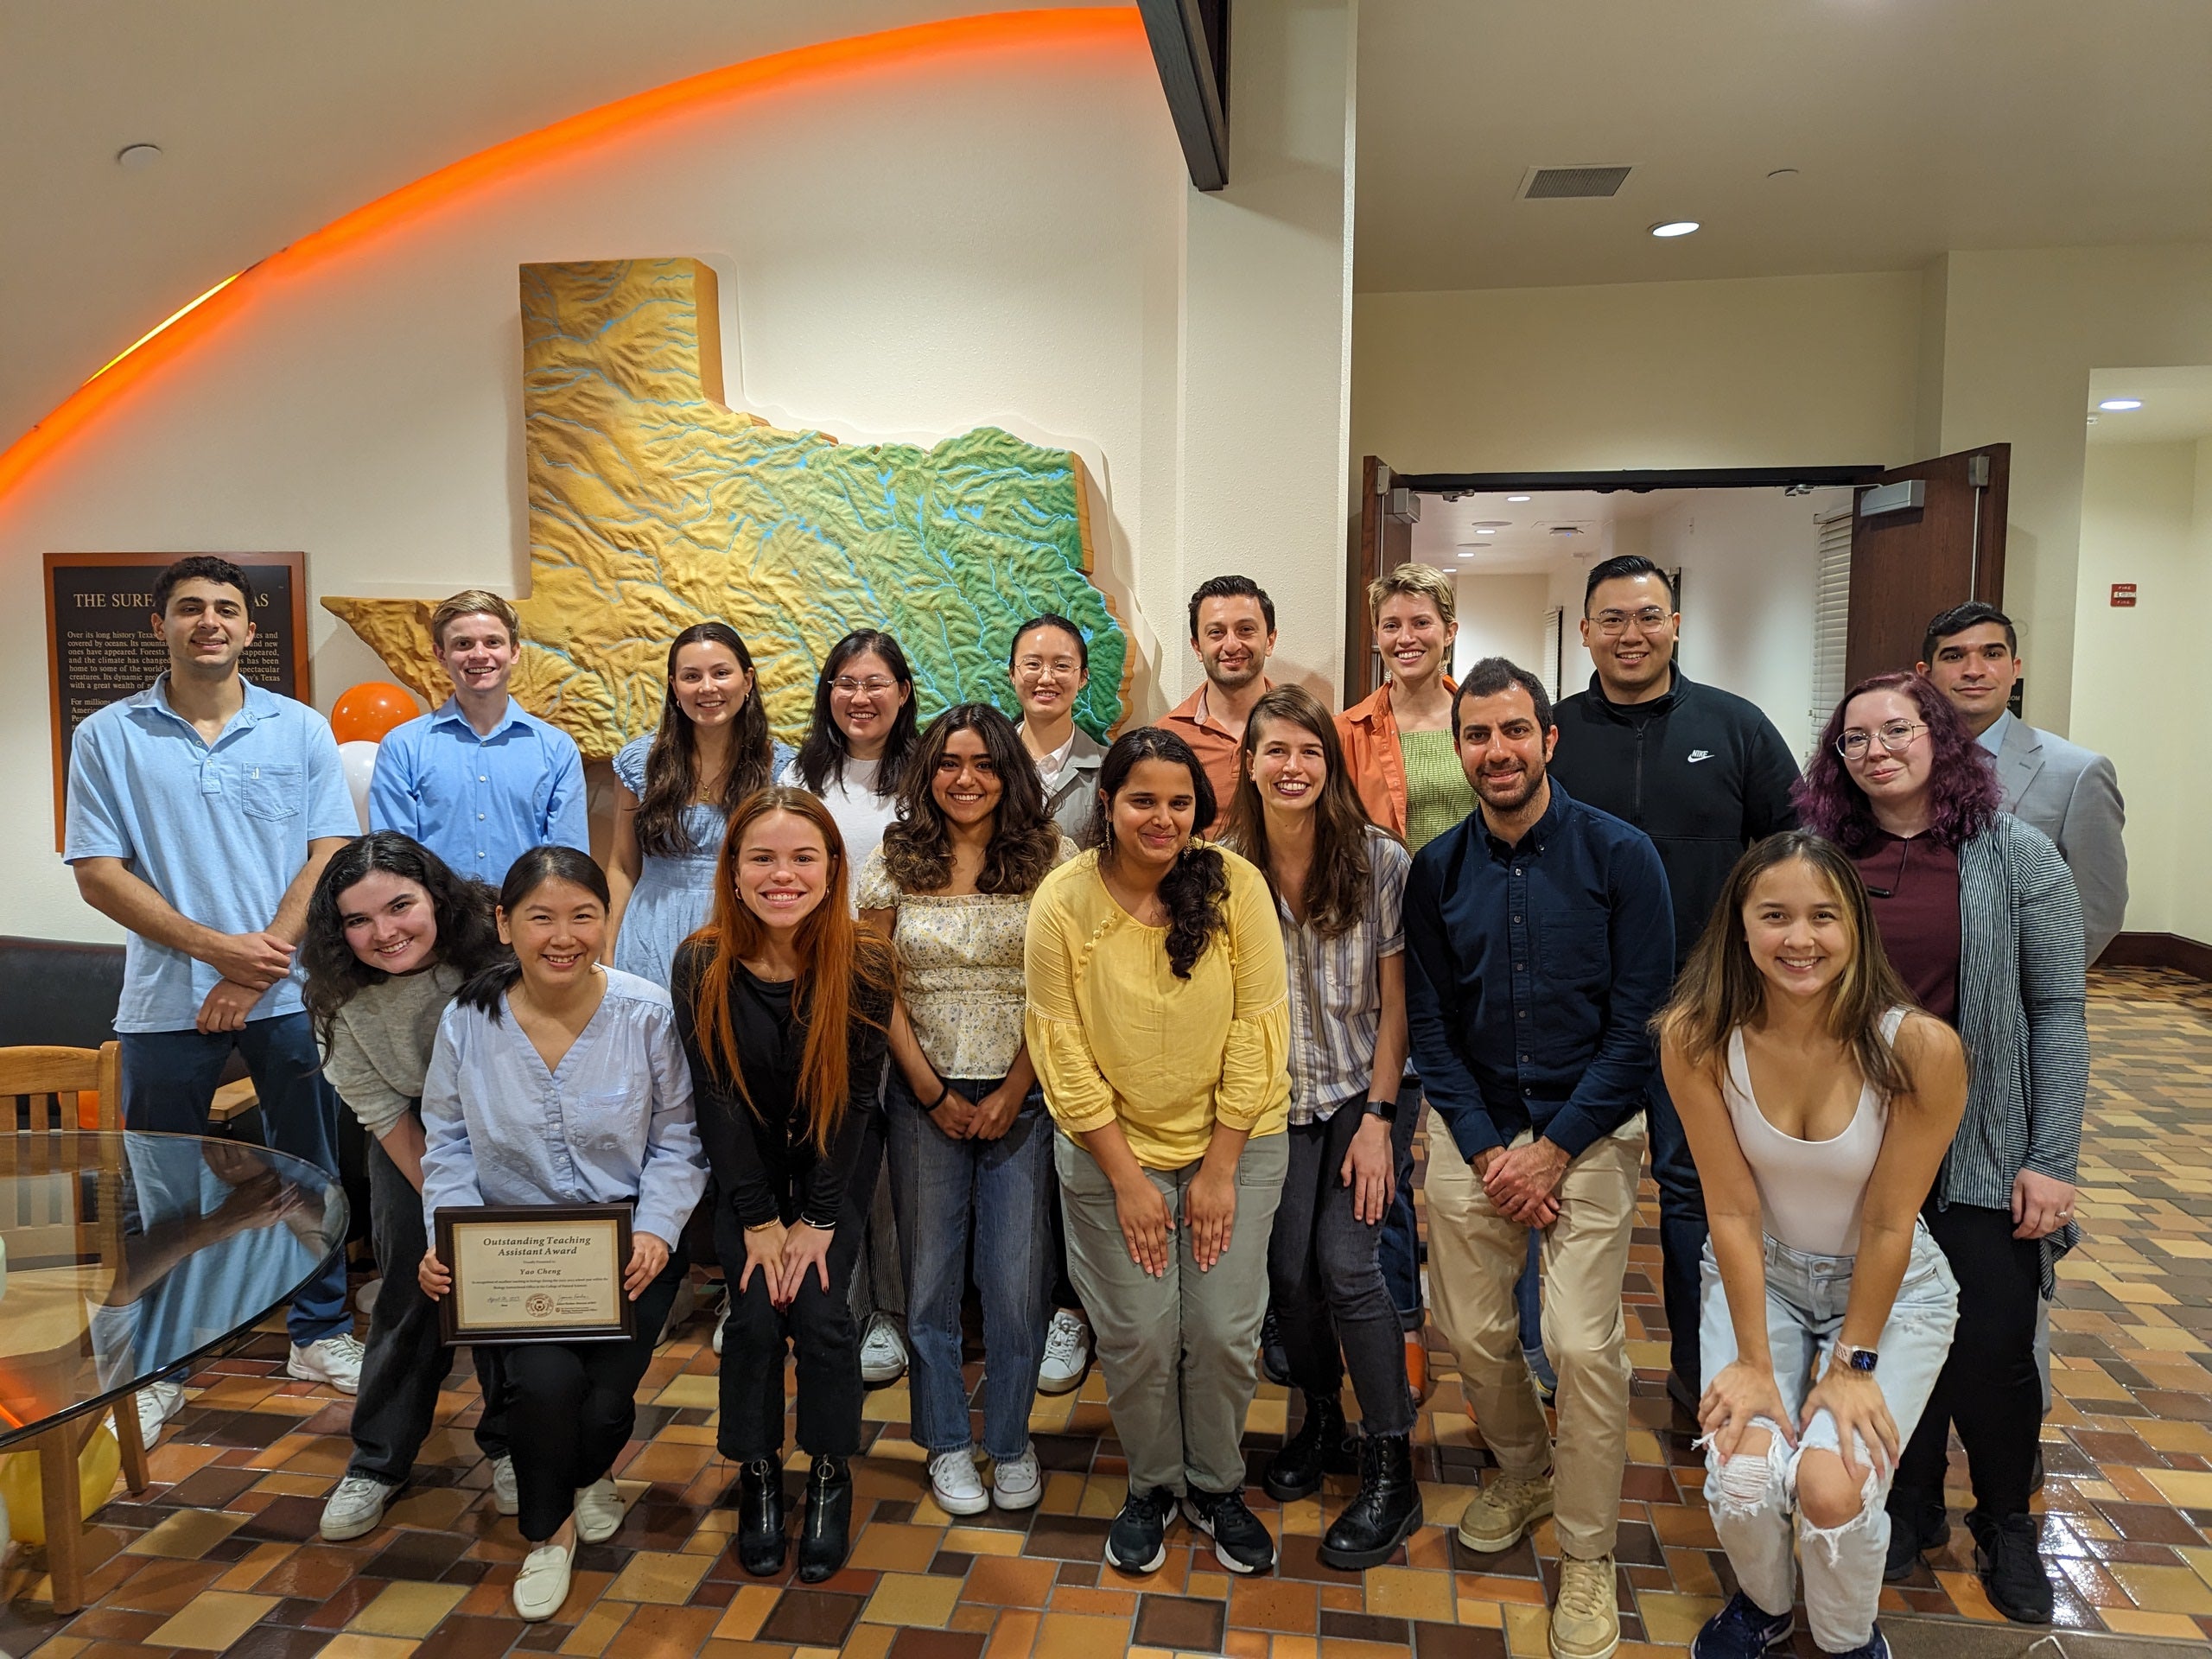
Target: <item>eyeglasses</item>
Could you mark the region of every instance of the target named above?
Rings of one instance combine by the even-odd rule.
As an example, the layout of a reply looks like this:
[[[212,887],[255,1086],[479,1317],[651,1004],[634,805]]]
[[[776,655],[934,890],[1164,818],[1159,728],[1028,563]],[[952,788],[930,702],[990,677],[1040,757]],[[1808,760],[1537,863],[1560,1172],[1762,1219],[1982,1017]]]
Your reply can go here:
[[[1846,760],[1859,760],[1867,754],[1872,743],[1878,739],[1885,752],[1893,754],[1902,753],[1909,747],[1917,736],[1929,729],[1925,724],[1898,721],[1885,723],[1874,734],[1854,728],[1843,732],[1834,744],[1837,753]]]
[[[892,690],[897,683],[889,677],[874,677],[860,680],[850,677],[841,677],[830,681],[833,690],[849,696],[861,693],[880,696]]]
[[[1666,624],[1669,613],[1660,607],[1648,606],[1632,613],[1610,609],[1599,613],[1591,619],[1600,634],[1605,637],[1618,637],[1632,622],[1642,632],[1655,632]]]
[[[1078,662],[1071,658],[1050,661],[1025,657],[1014,664],[1014,672],[1018,677],[1027,680],[1040,679],[1048,676],[1061,678],[1075,677],[1080,671]]]

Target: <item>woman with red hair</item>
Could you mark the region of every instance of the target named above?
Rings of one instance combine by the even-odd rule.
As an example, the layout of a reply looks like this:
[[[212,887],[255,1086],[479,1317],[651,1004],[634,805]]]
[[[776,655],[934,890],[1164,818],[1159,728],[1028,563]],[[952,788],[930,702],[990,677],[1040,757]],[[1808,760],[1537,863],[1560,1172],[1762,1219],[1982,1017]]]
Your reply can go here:
[[[786,1539],[782,1465],[785,1351],[797,1353],[798,1445],[813,1458],[798,1554],[800,1580],[818,1583],[840,1569],[848,1552],[853,1484],[848,1460],[859,1451],[862,1389],[859,1337],[848,1298],[884,1142],[879,1100],[896,964],[887,943],[858,928],[849,905],[845,846],[828,808],[802,790],[772,786],[753,794],[732,816],[719,858],[712,918],[678,950],[671,979],[678,1033],[692,1073],[702,1137],[721,1197],[715,1218],[716,1248],[733,1291],[721,1374],[719,1450],[741,1466],[739,1556],[747,1571],[765,1576],[781,1570]]]
[[[2054,1291],[2054,1261],[2078,1239],[2073,1215],[2088,1069],[2082,913],[2073,879],[2050,840],[1999,809],[1998,780],[1950,703],[1925,677],[1897,672],[1860,682],[1832,715],[1798,794],[1803,825],[1840,844],[1859,866],[1887,956],[1923,1007],[1957,1028],[1970,1061],[1970,1087],[1964,1117],[1923,1213],[1961,1287],[1960,1319],[1949,1356],[1900,1462],[1888,1500],[1891,1525],[1885,1576],[1900,1580],[1948,1535],[1943,1494],[1947,1437],[1955,1422],[1967,1452],[1976,1507],[1967,1515],[1980,1573],[1993,1605],[2018,1623],[2048,1623],[2053,1601],[2029,1503],[2043,1404],[2034,1349],[2037,1299]]]

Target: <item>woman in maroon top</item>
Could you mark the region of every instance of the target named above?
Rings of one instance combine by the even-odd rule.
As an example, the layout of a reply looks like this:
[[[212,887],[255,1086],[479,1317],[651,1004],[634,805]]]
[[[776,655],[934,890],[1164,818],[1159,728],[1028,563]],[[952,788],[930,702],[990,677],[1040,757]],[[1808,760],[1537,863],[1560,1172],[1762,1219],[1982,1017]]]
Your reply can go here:
[[[2054,1257],[2075,1243],[2075,1184],[2088,1069],[2082,909],[2070,874],[2048,837],[2000,810],[1994,770],[1947,699],[1921,676],[1891,673],[1855,685],[1831,718],[1798,794],[1803,825],[1840,843],[1861,872],[1885,953],[1923,1006],[1958,1029],[1970,1061],[1969,1103],[1923,1216],[1961,1287],[1960,1318],[1949,1357],[1899,1465],[1889,1499],[1888,1577],[1907,1579],[1948,1534],[1943,1494],[1946,1438],[1955,1422],[1966,1448],[1976,1504],[1967,1519],[1992,1603],[2019,1622],[2048,1623],[2053,1601],[2029,1503],[2043,1399],[2036,1361],[2037,1299],[2054,1291]]]

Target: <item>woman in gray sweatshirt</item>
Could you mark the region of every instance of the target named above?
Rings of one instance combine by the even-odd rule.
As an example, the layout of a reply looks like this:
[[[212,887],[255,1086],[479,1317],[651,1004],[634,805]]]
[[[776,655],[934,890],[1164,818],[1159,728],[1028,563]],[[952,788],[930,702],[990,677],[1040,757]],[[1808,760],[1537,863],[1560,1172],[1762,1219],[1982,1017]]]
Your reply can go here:
[[[480,882],[455,875],[437,856],[404,835],[383,830],[346,842],[328,861],[311,898],[301,954],[307,975],[305,1001],[324,1054],[324,1074],[369,1135],[371,1236],[381,1274],[352,1424],[354,1454],[321,1516],[321,1536],[334,1542],[363,1535],[379,1525],[386,1505],[408,1478],[417,1450],[431,1427],[440,1385],[450,1370],[452,1351],[442,1344],[436,1306],[421,1291],[416,1270],[426,1247],[421,1189],[424,1133],[418,1104],[441,1016],[462,982],[505,953],[493,918],[494,894]],[[518,1501],[492,1349],[474,1351],[484,1404],[474,1437],[493,1465],[494,1501],[501,1514],[516,1514]]]

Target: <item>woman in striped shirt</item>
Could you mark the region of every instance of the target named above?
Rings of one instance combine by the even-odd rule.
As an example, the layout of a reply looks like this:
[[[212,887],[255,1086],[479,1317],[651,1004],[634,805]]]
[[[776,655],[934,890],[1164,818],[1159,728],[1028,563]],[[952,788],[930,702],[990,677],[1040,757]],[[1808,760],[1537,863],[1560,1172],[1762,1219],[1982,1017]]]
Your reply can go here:
[[[1377,1262],[1377,1236],[1395,1192],[1392,1126],[1408,1052],[1401,901],[1411,857],[1400,840],[1370,823],[1347,770],[1332,715],[1306,690],[1288,684],[1270,690],[1255,706],[1246,728],[1225,842],[1265,873],[1283,932],[1288,970],[1291,1035],[1288,1167],[1268,1254],[1271,1297],[1293,1380],[1306,1395],[1304,1422],[1266,1469],[1266,1489],[1286,1503],[1317,1492],[1325,1471],[1346,1467],[1345,1421],[1338,1398],[1347,1360],[1363,1418],[1357,1497],[1327,1529],[1319,1554],[1329,1566],[1355,1571],[1382,1563],[1422,1523],[1422,1506],[1411,1471],[1409,1436],[1414,1417],[1398,1320]]]

